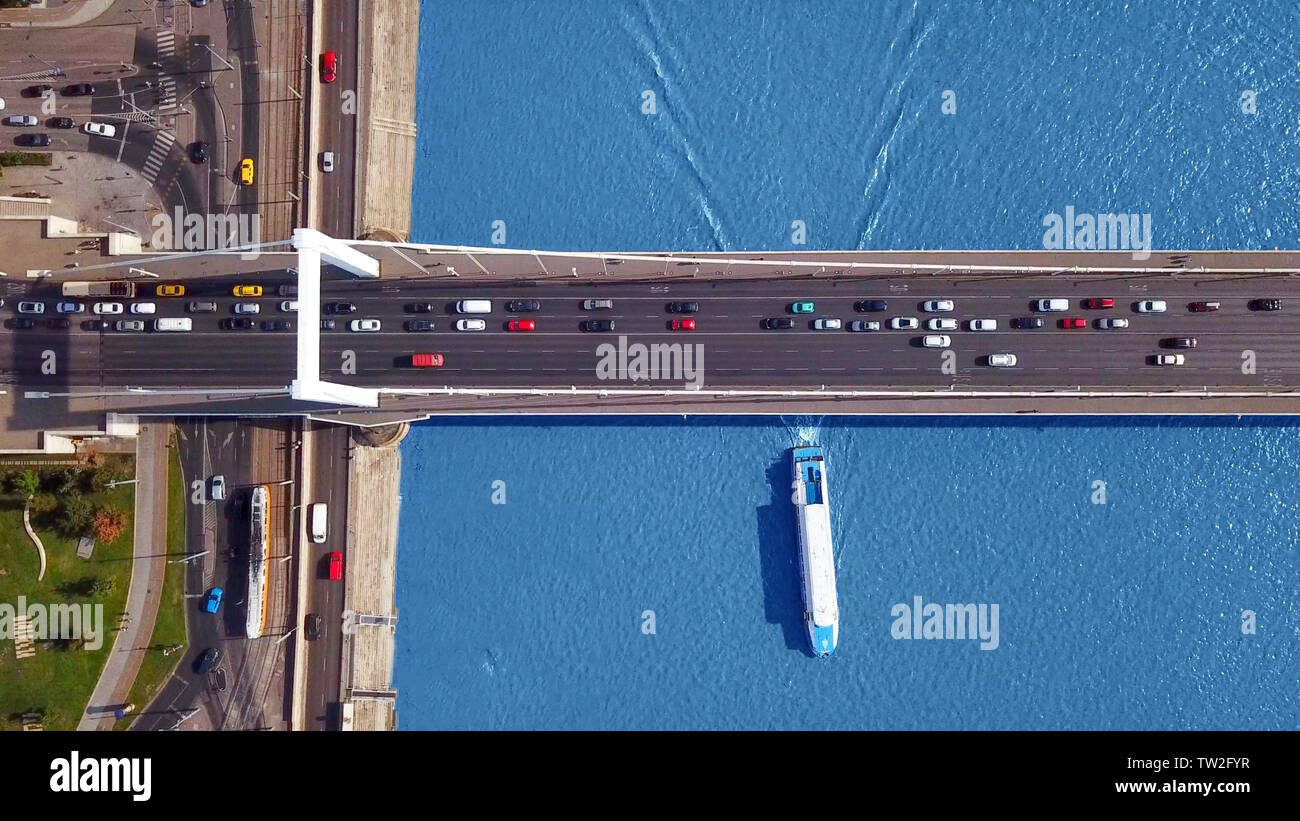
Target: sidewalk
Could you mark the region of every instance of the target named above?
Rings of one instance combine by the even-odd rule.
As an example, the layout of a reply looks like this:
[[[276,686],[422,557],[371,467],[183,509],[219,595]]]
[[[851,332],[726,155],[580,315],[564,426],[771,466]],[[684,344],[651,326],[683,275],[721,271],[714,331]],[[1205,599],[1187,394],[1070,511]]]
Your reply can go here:
[[[70,2],[54,9],[8,9],[0,10],[0,28],[65,27],[72,27],[86,24],[103,14],[113,6],[114,0],[81,0],[81,2]]]
[[[111,730],[116,722],[114,711],[126,703],[151,638],[162,589],[166,562],[166,526],[169,422],[150,422],[141,424],[136,457],[136,487],[134,521],[134,554],[131,579],[126,606],[126,627],[117,634],[112,649],[77,730]]]

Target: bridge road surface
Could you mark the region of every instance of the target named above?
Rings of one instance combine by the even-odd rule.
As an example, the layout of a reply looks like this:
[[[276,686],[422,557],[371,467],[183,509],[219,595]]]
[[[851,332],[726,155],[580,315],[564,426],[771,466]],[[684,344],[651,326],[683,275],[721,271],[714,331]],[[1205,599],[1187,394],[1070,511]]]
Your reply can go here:
[[[351,442],[350,428],[345,425],[315,425],[312,463],[308,468],[313,474],[313,499],[304,500],[305,504],[320,502],[327,504],[328,520],[327,537],[324,543],[303,542],[302,548],[309,558],[310,576],[306,612],[319,614],[322,620],[321,639],[307,641],[306,684],[306,730],[333,730],[339,728],[339,699],[342,656],[342,618],[347,568],[346,550],[348,495],[348,471]],[[333,551],[345,552],[344,581],[331,581],[328,577],[328,555]]]
[[[575,284],[460,285],[446,280],[327,280],[322,301],[355,302],[357,313],[336,317],[338,330],[322,332],[321,377],[371,387],[644,387],[648,384],[597,379],[598,348],[604,344],[696,343],[704,347],[704,387],[804,388],[1052,387],[1184,389],[1300,386],[1300,282],[1278,277],[1202,280],[1188,277],[1093,280],[995,278],[959,281],[904,277],[858,282],[836,280]],[[184,316],[189,298],[216,299],[217,314],[195,314],[192,333],[130,333],[87,331],[79,327],[88,315],[74,315],[71,331],[13,329],[17,300],[30,293],[45,301],[49,318],[59,295],[55,286],[9,286],[0,338],[0,358],[8,380],[27,390],[145,387],[281,388],[292,381],[296,357],[294,334],[260,330],[267,321],[299,319],[279,310],[280,296],[239,300],[230,295],[233,284],[257,280],[272,295],[279,280],[243,277],[188,283],[185,298],[153,298],[159,313],[141,317],[151,329],[154,316]],[[919,346],[925,331],[890,331],[886,323],[894,316],[955,318],[963,329],[950,332],[957,373],[944,373],[940,351]],[[453,302],[472,296],[495,301],[484,332],[455,332]],[[1031,302],[1041,297],[1069,298],[1070,311],[1043,315],[1048,326],[1040,330],[1011,330],[1011,318],[1032,315]],[[695,332],[669,332],[666,302],[689,299],[701,303]],[[1181,368],[1149,365],[1166,338],[1197,337]],[[809,330],[817,316],[880,321],[884,330],[872,333]],[[230,331],[218,327],[240,300],[259,303],[258,330]],[[444,353],[446,367],[416,370],[403,365],[414,352]],[[503,311],[505,298],[538,298],[541,311],[513,316]],[[917,306],[931,297],[955,300],[952,314],[926,315]],[[616,333],[584,333],[578,323],[591,317],[616,321]],[[1141,299],[1165,299],[1168,313],[1140,315],[1131,306]],[[981,363],[992,353],[1015,353],[1018,367],[993,369]],[[873,297],[888,300],[887,312],[857,313],[852,303]],[[1248,311],[1248,299],[1283,298],[1281,312]],[[380,318],[381,333],[348,332],[350,319]],[[613,311],[583,312],[579,303],[589,297],[613,298]],[[1127,317],[1129,329],[1105,332],[1093,326],[1101,317]],[[536,321],[535,333],[507,333],[504,327],[512,317]],[[765,317],[790,317],[794,330],[770,331],[759,327]],[[416,318],[433,319],[435,332],[406,333],[403,323]],[[1080,302],[1087,297],[1113,297],[1114,309],[1083,310]],[[996,319],[997,332],[968,332],[967,321],[977,318]],[[1188,302],[1219,300],[1220,311],[1190,314]],[[812,315],[791,315],[790,303],[806,299],[817,303]],[[1089,328],[1063,331],[1057,324],[1064,317],[1084,317]],[[55,374],[41,373],[46,350],[56,352],[59,366]],[[432,314],[407,313],[412,302],[432,302]],[[356,374],[343,374],[344,353],[355,353]],[[1253,352],[1255,373],[1243,368],[1245,352]],[[655,383],[670,388],[681,379]]]

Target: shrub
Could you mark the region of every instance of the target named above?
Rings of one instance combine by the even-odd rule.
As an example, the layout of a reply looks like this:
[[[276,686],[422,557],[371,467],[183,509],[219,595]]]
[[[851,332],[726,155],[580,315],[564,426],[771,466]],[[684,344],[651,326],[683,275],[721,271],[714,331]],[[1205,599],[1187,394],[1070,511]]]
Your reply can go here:
[[[95,537],[100,541],[109,545],[122,535],[127,523],[127,514],[110,506],[100,508],[94,515],[92,522],[92,527]]]

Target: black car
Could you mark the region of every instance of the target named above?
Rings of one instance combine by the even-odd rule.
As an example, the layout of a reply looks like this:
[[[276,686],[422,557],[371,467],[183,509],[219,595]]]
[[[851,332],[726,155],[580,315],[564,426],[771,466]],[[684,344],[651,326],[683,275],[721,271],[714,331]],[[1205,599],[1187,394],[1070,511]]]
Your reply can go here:
[[[275,320],[262,323],[262,327],[264,331],[292,331],[292,323],[288,320]]]
[[[861,300],[855,303],[855,310],[862,312],[879,312],[888,310],[888,303],[884,300]]]
[[[597,319],[585,320],[581,323],[582,330],[590,332],[606,332],[615,330],[615,324],[613,320]]]
[[[510,300],[505,303],[506,312],[510,313],[533,312],[540,310],[540,301],[533,299],[526,299],[524,300]]]
[[[79,83],[66,86],[63,90],[63,96],[87,96],[92,95],[97,91],[94,85],[86,83]]]
[[[334,303],[328,303],[323,306],[326,313],[337,314],[349,314],[356,311],[356,307],[353,303],[343,302],[338,302]]]
[[[15,139],[15,143],[20,146],[39,147],[49,146],[51,142],[49,135],[41,133],[27,133],[19,135]]]
[[[42,84],[27,87],[22,90],[22,96],[27,97],[39,97],[49,92],[53,91],[52,85]]]
[[[319,614],[309,613],[305,620],[305,630],[308,641],[315,641],[320,639],[322,634],[322,618]]]
[[[666,309],[668,313],[695,313],[699,311],[699,306],[698,302],[688,301],[676,301],[667,304]]]
[[[291,284],[282,284],[278,286],[278,295],[282,297],[298,297],[298,285],[289,283]]]
[[[321,319],[320,330],[331,330],[331,331],[336,329],[336,324],[335,320],[331,319]]]
[[[1045,322],[1043,317],[1019,317],[1012,320],[1012,327],[1019,329],[1039,329],[1044,327]]]
[[[47,121],[48,127],[59,129],[71,129],[75,127],[75,123],[73,119],[69,117],[64,117],[54,117]]]
[[[229,330],[245,330],[255,328],[255,323],[251,319],[244,317],[227,318],[221,322],[221,326]]]
[[[1282,308],[1282,303],[1280,299],[1272,298],[1267,299],[1259,299],[1251,300],[1249,304],[1250,310],[1257,311],[1280,311]]]
[[[775,317],[764,320],[763,327],[767,329],[793,329],[794,323],[792,319]]]
[[[35,327],[35,321],[26,317],[17,317],[10,320],[10,327],[16,329],[30,329]]]
[[[407,331],[412,332],[425,332],[434,330],[434,322],[427,320],[408,320],[405,325]]]
[[[409,303],[404,306],[407,313],[432,313],[434,309],[433,303],[429,303]]]
[[[208,648],[199,659],[196,668],[196,672],[200,674],[206,674],[215,668],[221,658],[222,654],[220,648]]]
[[[101,332],[109,330],[111,326],[108,320],[92,319],[81,323],[82,329],[88,331],[99,331]]]
[[[48,329],[55,330],[68,330],[71,326],[70,320],[61,317],[59,318],[51,318],[45,321]]]
[[[201,164],[207,162],[208,158],[208,144],[199,140],[189,145],[188,152],[191,162],[197,164]]]
[[[1161,345],[1168,348],[1187,349],[1193,349],[1197,347],[1197,338],[1167,338],[1162,340]]]

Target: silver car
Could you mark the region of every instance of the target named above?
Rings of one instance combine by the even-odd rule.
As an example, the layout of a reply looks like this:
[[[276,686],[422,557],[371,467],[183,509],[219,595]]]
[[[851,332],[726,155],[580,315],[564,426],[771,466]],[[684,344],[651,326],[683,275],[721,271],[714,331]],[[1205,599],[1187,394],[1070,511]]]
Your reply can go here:
[[[351,331],[356,332],[378,332],[382,326],[379,319],[358,319],[351,321],[349,326]]]
[[[84,311],[85,307],[83,303],[67,301],[62,301],[57,304],[56,309],[59,313],[67,314],[76,313],[80,313]]]
[[[837,318],[820,318],[813,321],[813,329],[818,330],[839,330],[843,327],[841,320]]]
[[[928,335],[922,338],[922,346],[929,348],[948,348],[951,344],[951,340],[949,336],[945,335]]]
[[[485,321],[481,319],[461,319],[456,321],[456,329],[459,331],[483,331],[486,327]]]
[[[118,320],[115,326],[117,331],[122,332],[143,332],[145,329],[145,323],[141,320]]]
[[[939,300],[929,300],[922,303],[922,310],[928,312],[952,312],[954,308],[953,300],[941,299]]]
[[[211,480],[211,499],[214,501],[223,501],[226,497],[226,481],[224,475],[219,474],[213,476]]]
[[[1167,307],[1166,302],[1161,300],[1145,300],[1137,303],[1136,308],[1137,312],[1142,313],[1162,313],[1166,311]]]
[[[1104,318],[1097,320],[1096,324],[1097,328],[1106,330],[1125,329],[1129,327],[1129,321],[1125,318]]]
[[[260,305],[257,303],[236,303],[233,307],[233,313],[238,314],[258,314],[260,311]]]
[[[926,329],[933,331],[954,331],[958,329],[958,324],[955,319],[945,318],[933,318],[926,321]]]

